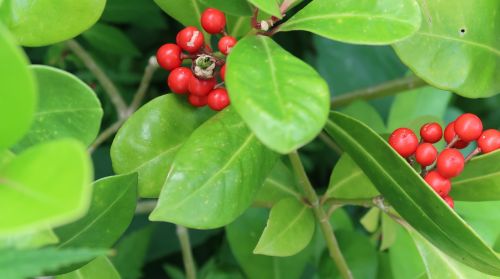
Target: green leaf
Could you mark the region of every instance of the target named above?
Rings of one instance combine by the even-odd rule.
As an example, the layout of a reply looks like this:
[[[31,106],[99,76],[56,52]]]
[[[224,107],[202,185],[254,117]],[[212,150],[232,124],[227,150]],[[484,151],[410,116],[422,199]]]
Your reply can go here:
[[[326,84],[313,68],[284,50],[270,38],[263,36],[252,36],[241,39],[232,50],[228,58],[226,81],[232,104],[250,128],[265,145],[274,150],[285,154],[306,144],[319,134],[327,118],[329,103],[329,91]],[[252,60],[250,67],[249,56]]]
[[[462,174],[452,180],[452,191],[450,195],[456,200],[473,201],[489,201],[500,200],[500,163],[500,151],[496,151],[491,153],[474,158],[468,163]]]
[[[107,0],[105,9],[100,20],[106,22],[123,24],[124,23],[132,24],[149,29],[161,28],[162,29],[167,27],[164,15],[160,8],[152,1],[124,0]]]
[[[311,256],[311,249],[306,249],[296,255],[288,257],[273,257],[253,254],[253,251],[265,226],[268,219],[268,214],[266,209],[260,208],[250,208],[234,222],[226,226],[226,235],[230,245],[232,252],[248,279],[276,278],[299,279],[305,267]]]
[[[94,183],[94,186],[91,205],[87,215],[75,222],[55,229],[55,232],[60,240],[57,248],[76,248],[80,247],[99,248],[108,249],[118,240],[128,227],[134,215],[137,196],[137,176],[135,173],[128,175],[114,176],[102,179]],[[76,269],[73,265],[72,269],[61,270],[59,273],[64,273]],[[76,267],[80,267],[84,264],[80,264]]]
[[[125,236],[118,244],[116,248],[116,257],[111,258],[113,263],[121,275],[125,279],[136,279],[141,278],[142,272],[141,272],[148,250],[154,226],[147,226]]]
[[[10,151],[11,150],[0,150],[0,169],[4,166],[6,165],[15,158],[15,154]]]
[[[301,196],[297,190],[297,185],[296,180],[294,175],[286,165],[282,161],[278,161],[269,175],[266,179],[262,187],[255,198],[254,203],[270,207],[285,198],[294,197],[300,200]]]
[[[102,250],[78,249],[64,249],[62,250],[50,247],[34,250],[0,250],[0,272],[2,278],[15,279],[24,279],[43,275],[43,273],[49,272],[61,267],[67,266],[75,262],[86,261],[106,253],[107,252]]]
[[[380,215],[381,213],[379,208],[373,207],[360,219],[360,222],[363,226],[368,232],[373,233],[379,228]]]
[[[357,119],[362,122],[369,126],[378,133],[381,134],[385,133],[387,130],[384,123],[383,119],[373,106],[371,106],[368,102],[359,100],[352,103],[340,111],[343,113]]]
[[[456,201],[455,206],[456,212],[469,224],[471,225],[478,234],[485,242],[490,247],[494,246],[500,236],[500,219],[494,214],[488,214],[493,212],[497,212],[500,207],[500,201],[471,202],[462,202]]]
[[[15,235],[4,237],[0,237],[0,249],[12,248],[19,249],[33,249],[49,245],[50,244],[55,244],[59,242],[57,235],[50,229],[46,229],[44,230],[35,231],[29,232],[19,233]]]
[[[421,276],[426,275],[425,266],[421,257],[416,247],[414,242],[408,233],[400,225],[397,230],[397,236],[395,241],[389,250],[390,264],[394,279],[405,279],[409,278],[422,279],[426,278]]]
[[[405,220],[422,234],[437,247],[456,259],[488,274],[500,275],[500,261],[494,251],[489,248],[467,224],[429,187],[414,169],[400,156],[379,136],[367,126],[351,118],[339,113],[332,113],[331,119],[326,126],[327,131],[345,151],[349,153],[354,160],[367,175],[384,197]]]
[[[185,26],[194,26],[201,30],[202,30],[200,21],[202,12],[208,7],[202,4],[197,0],[154,0],[155,3],[165,12],[180,23]]]
[[[466,0],[446,1],[434,1],[418,0],[422,8],[423,23],[419,31],[409,38],[394,45],[395,50],[403,62],[411,68],[413,72],[430,84],[439,88],[452,91],[469,98],[488,97],[500,92],[500,55],[499,42],[500,25],[490,23],[500,21],[500,2],[496,0],[484,0],[470,1]]]
[[[7,26],[20,44],[24,46],[44,46],[60,42],[75,37],[93,25],[99,18],[103,12],[106,0],[82,0],[69,2],[65,0],[52,0],[48,1],[26,0],[6,0],[0,10],[0,18],[3,18]]]
[[[121,279],[120,275],[115,268],[109,259],[105,256],[100,256],[95,259],[81,268],[72,272],[66,274],[60,275],[55,277],[55,279],[94,279],[98,278],[115,279]]]
[[[160,192],[175,154],[195,129],[213,114],[209,109],[196,109],[174,94],[167,94],[151,101],[142,107],[130,117],[120,129],[113,142],[111,149],[111,155],[114,171],[119,174],[137,172],[139,179],[139,196],[147,198],[157,198]]]
[[[276,154],[262,145],[234,110],[230,108],[216,115],[198,128],[178,151],[173,162],[160,196],[158,204],[150,216],[150,220],[170,222],[193,228],[205,229],[221,227],[233,221],[249,207],[257,193],[278,159]]]
[[[274,16],[278,18],[282,18],[282,16],[279,5],[279,1],[275,0],[247,0],[253,5],[260,10],[270,15]]]
[[[380,246],[380,250],[385,250],[391,247],[394,243],[397,237],[397,234],[398,224],[393,220],[386,214],[382,214],[381,216],[382,232],[382,238]]]
[[[97,23],[91,28],[83,33],[82,32],[82,36],[91,46],[108,54],[119,56],[130,56],[135,57],[140,55],[140,52],[131,40],[125,33],[118,28],[112,26],[107,24],[101,23]]]
[[[91,88],[72,74],[52,67],[44,66],[30,66],[37,80],[39,91],[39,101],[33,124],[28,132],[21,141],[16,144],[13,149],[17,152],[39,143],[62,138],[73,138],[80,141],[87,146],[91,144],[98,134],[103,113],[99,100]]]
[[[244,16],[248,16],[252,15],[252,9],[246,0],[233,0],[229,1],[225,0],[198,0],[203,4],[208,7],[219,9],[224,12],[233,15]],[[247,23],[250,24],[250,22]]]
[[[2,90],[0,93],[0,119],[9,119],[9,121],[3,121],[0,125],[0,149],[11,146],[20,139],[28,130],[32,122],[36,108],[37,96],[35,80],[32,74],[27,68],[28,60],[26,56],[16,43],[4,26],[0,22],[0,62],[0,82],[2,85]]]
[[[377,45],[394,43],[403,39],[411,35],[417,31],[420,25],[421,21],[420,11],[417,3],[413,0],[378,0],[358,1],[342,0],[338,1],[324,0],[314,0],[282,25],[279,30],[283,31],[302,30],[311,32],[330,39],[351,43],[360,44],[370,44]]]
[[[0,170],[0,212],[11,212],[0,217],[0,235],[6,235],[19,233],[23,231],[31,231],[65,224],[81,217],[88,209],[91,193],[92,167],[89,155],[82,144],[74,140],[64,139],[37,145],[23,152]]]
[[[315,219],[311,208],[310,208],[295,198],[287,198],[277,203],[271,210],[269,219],[265,228],[254,250],[254,254],[260,254],[272,256],[288,256],[295,255],[306,247],[311,240],[314,233],[315,225]]]
[[[242,37],[247,34],[251,29],[251,17],[239,16],[226,15],[227,23],[227,27],[228,33],[232,36],[237,38]]]

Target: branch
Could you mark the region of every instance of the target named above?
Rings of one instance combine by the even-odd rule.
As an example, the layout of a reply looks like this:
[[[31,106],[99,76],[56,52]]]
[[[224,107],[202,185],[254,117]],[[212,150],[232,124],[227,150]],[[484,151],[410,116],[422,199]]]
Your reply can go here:
[[[196,269],[195,264],[192,253],[189,238],[188,230],[184,227],[177,225],[176,228],[177,235],[180,242],[181,249],[186,273],[186,278],[189,279],[196,279]]]

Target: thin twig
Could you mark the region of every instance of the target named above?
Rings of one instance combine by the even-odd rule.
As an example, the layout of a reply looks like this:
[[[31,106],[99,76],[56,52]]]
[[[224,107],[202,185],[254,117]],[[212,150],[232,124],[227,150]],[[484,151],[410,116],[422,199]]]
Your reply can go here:
[[[195,279],[196,277],[196,268],[190,245],[189,236],[187,228],[183,227],[184,226],[177,225],[176,228],[177,235],[180,243],[183,260],[186,273],[186,278],[189,279]]]
[[[136,215],[152,213],[158,202],[155,198],[155,200],[147,200],[139,201],[137,204],[135,212]]]
[[[323,131],[318,135],[319,139],[323,141],[328,147],[334,151],[339,155],[341,155],[343,152],[341,148]]]

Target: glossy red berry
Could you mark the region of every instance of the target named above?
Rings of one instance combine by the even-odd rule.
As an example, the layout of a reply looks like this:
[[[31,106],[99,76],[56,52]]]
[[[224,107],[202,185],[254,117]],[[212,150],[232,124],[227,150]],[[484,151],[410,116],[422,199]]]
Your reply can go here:
[[[458,176],[462,171],[464,167],[464,158],[462,154],[456,149],[445,149],[439,155],[437,159],[437,170],[441,176],[446,178],[450,178]]]
[[[196,107],[202,107],[206,105],[207,105],[207,97],[205,96],[198,96],[190,94],[188,97],[188,100],[190,104]]]
[[[225,36],[221,38],[218,43],[218,47],[222,54],[228,55],[233,47],[235,46],[237,42],[236,38],[235,38],[231,36]]]
[[[493,129],[487,129],[489,130],[485,130],[477,140],[477,144],[481,151],[484,154],[495,151],[495,150],[500,149],[500,131]]]
[[[420,134],[422,139],[426,142],[431,143],[435,143],[442,139],[441,138],[443,133],[442,128],[438,123],[434,122],[430,123],[428,123],[422,126],[420,130]]]
[[[443,199],[453,210],[454,206],[454,199],[453,201],[452,197],[448,196],[445,196],[444,198],[443,196]]]
[[[222,110],[227,107],[230,103],[230,100],[226,89],[222,88],[218,88],[213,90],[208,94],[208,106],[212,109],[216,111],[218,111]]]
[[[482,122],[479,117],[473,114],[469,113],[465,113],[458,117],[454,122],[454,129],[457,134],[461,140],[468,142],[475,140],[482,134],[483,128]]]
[[[436,148],[430,143],[422,143],[418,145],[418,146],[415,153],[416,160],[421,166],[425,167],[433,164],[434,162],[437,158],[438,152]]]
[[[220,75],[222,80],[225,81],[226,68],[226,64],[225,64],[221,67],[220,71]]]
[[[215,87],[216,83],[216,79],[214,78],[206,80],[200,79],[199,80],[196,76],[192,75],[189,80],[188,87],[189,92],[193,95],[200,96],[205,96]]]
[[[167,81],[168,85],[172,92],[179,94],[184,94],[188,92],[188,87],[189,81],[192,75],[193,75],[190,69],[185,67],[180,67],[175,69],[169,74],[168,79]]]
[[[447,196],[451,189],[451,184],[450,180],[443,177],[436,171],[431,171],[425,176],[425,180],[437,194],[443,197]]]
[[[389,138],[389,144],[402,156],[406,158],[412,155],[416,151],[418,144],[418,140],[416,136],[412,130],[407,128],[399,128],[392,133]]]
[[[445,141],[446,141],[448,145],[454,138],[456,135],[454,128],[454,123],[456,122],[450,122],[445,129],[444,134]],[[469,142],[463,141],[464,140],[459,140],[452,146],[451,147],[459,149],[462,149],[468,146]]]
[[[182,63],[181,54],[182,51],[180,47],[175,44],[163,44],[158,50],[156,56],[158,64],[163,68],[170,71],[181,66]]]
[[[194,53],[200,50],[204,43],[204,36],[202,32],[195,27],[189,26],[179,32],[176,37],[176,42],[179,47],[186,51],[190,53]]]
[[[204,30],[209,33],[212,34],[216,34],[220,33],[224,30],[226,23],[226,18],[223,12],[219,10],[212,8],[208,8],[202,13],[201,20],[201,24]]]

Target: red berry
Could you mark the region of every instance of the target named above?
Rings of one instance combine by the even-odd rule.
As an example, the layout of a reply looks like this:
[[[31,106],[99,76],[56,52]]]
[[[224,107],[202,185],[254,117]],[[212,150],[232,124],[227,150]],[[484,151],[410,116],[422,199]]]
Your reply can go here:
[[[449,144],[454,138],[456,135],[454,128],[454,123],[456,122],[452,122],[448,124],[449,125],[445,128],[444,135],[445,141]],[[462,149],[468,146],[469,142],[463,141],[464,140],[459,140],[452,146],[451,147],[459,149]]]
[[[453,197],[448,196],[444,196],[446,197],[443,197],[443,199],[453,210],[454,206],[454,202],[452,198]]]
[[[199,80],[196,76],[192,75],[190,78],[189,82],[188,87],[189,92],[193,95],[200,96],[205,96],[215,87],[216,83],[216,79],[214,78],[206,80],[200,79]]]
[[[221,38],[218,43],[218,47],[219,49],[223,54],[228,55],[233,47],[235,46],[237,42],[236,38],[235,38],[231,36],[225,36]]]
[[[450,180],[443,177],[436,171],[431,171],[425,176],[425,180],[437,194],[443,197],[447,196],[451,189],[451,184]]]
[[[198,51],[203,46],[204,42],[204,38],[203,33],[196,28],[197,27],[188,26],[179,32],[176,37],[176,44],[184,50],[190,53],[194,53]]]
[[[221,68],[220,71],[220,75],[222,80],[225,81],[226,65],[225,63]]]
[[[458,117],[454,122],[454,129],[457,134],[461,140],[468,142],[475,140],[481,135],[483,128],[482,122],[479,117],[475,115],[470,113],[466,113]]]
[[[220,33],[224,30],[226,23],[226,18],[224,14],[224,13],[219,10],[212,8],[208,8],[202,13],[201,20],[201,24],[204,30],[209,33],[212,34],[216,34]]]
[[[389,138],[389,144],[402,156],[406,158],[412,155],[416,151],[418,144],[418,140],[416,136],[411,129],[405,128],[399,128],[392,133]]]
[[[158,50],[156,56],[158,64],[163,68],[170,71],[181,66],[182,62],[181,55],[181,48],[175,44],[163,44]]]
[[[175,69],[169,74],[167,82],[169,87],[172,91],[173,92],[179,94],[184,94],[188,92],[188,87],[189,81],[192,75],[193,75],[190,69],[185,67],[180,67]]]
[[[438,123],[434,122],[430,123],[428,123],[422,126],[420,130],[420,134],[422,139],[426,142],[431,143],[435,143],[439,141],[442,137],[443,132],[441,127]]]
[[[437,170],[441,176],[446,178],[450,178],[458,176],[462,171],[464,167],[464,158],[462,154],[456,149],[445,149],[440,154],[437,159]]]
[[[487,129],[489,130],[485,130],[477,140],[477,144],[481,151],[484,154],[495,151],[495,150],[500,149],[500,131],[493,129]]]
[[[226,89],[222,88],[218,88],[211,91],[208,96],[208,106],[214,110],[219,111],[225,108],[230,104],[230,100]]]
[[[415,153],[416,157],[416,161],[423,167],[431,165],[436,160],[438,153],[437,149],[431,144],[429,143],[421,143],[417,148]]]
[[[206,105],[207,103],[207,97],[205,96],[198,96],[190,94],[188,97],[188,100],[190,104],[196,107],[202,107]]]

